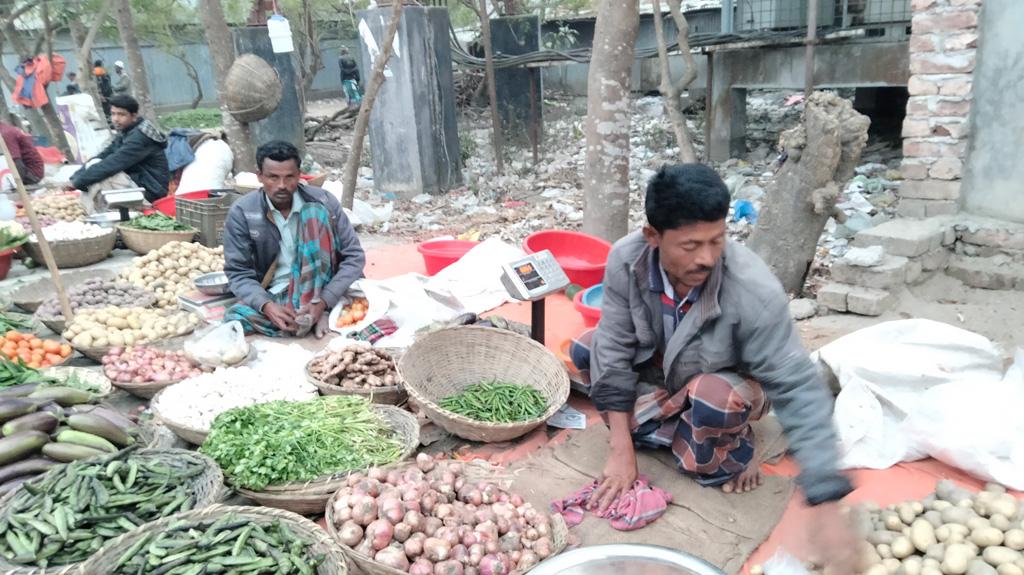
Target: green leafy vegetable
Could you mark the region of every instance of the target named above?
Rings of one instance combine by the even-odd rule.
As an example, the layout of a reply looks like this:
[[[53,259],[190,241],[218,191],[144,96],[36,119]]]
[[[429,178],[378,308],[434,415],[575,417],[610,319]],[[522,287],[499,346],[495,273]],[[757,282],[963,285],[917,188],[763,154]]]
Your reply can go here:
[[[152,213],[154,214],[143,215],[135,217],[131,221],[124,225],[129,228],[134,229],[150,231],[194,231],[194,228],[179,222],[173,218],[161,213]]]
[[[28,241],[28,234],[22,225],[14,221],[5,221],[0,223],[0,252],[18,247]]]
[[[43,375],[37,370],[26,366],[20,359],[13,361],[4,358],[0,360],[0,389],[31,383],[49,382],[52,379]]]
[[[12,330],[21,331],[33,331],[34,327],[32,321],[28,316],[24,316],[0,312],[0,333],[5,333]]]
[[[263,490],[267,485],[310,480],[325,475],[394,462],[402,456],[402,445],[380,415],[373,411],[369,400],[355,396],[326,396],[308,401],[276,401],[228,410],[217,416],[200,451],[214,459],[234,483],[246,489]]]
[[[443,399],[439,405],[444,409],[478,421],[497,423],[508,423],[531,420],[542,416],[548,407],[547,400],[538,390],[530,386],[500,382],[496,380],[471,385],[463,389],[460,393]]]

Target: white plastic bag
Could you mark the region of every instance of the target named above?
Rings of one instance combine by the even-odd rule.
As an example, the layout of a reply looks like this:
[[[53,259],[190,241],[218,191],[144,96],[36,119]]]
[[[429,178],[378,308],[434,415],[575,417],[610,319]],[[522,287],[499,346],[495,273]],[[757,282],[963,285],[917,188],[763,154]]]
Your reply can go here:
[[[1002,355],[994,344],[982,336],[944,323],[921,319],[886,322],[857,331],[823,347],[813,354],[835,374],[841,389],[835,405],[834,420],[840,437],[843,468],[886,468],[900,462],[920,459],[930,452],[911,438],[903,424],[907,417],[922,407],[922,397],[928,390],[941,385],[955,385],[967,396],[975,386],[988,382],[999,382],[1002,378]],[[958,418],[957,411],[941,416],[950,420]]]
[[[946,384],[933,388],[921,397],[919,407],[905,422],[906,434],[913,443],[933,457],[982,479],[995,482],[1017,490],[1024,490],[1024,420],[1021,416],[1024,411],[1024,350],[1017,349],[1015,362],[1000,381],[977,382],[968,386],[957,383]]]
[[[344,297],[331,311],[329,318],[331,330],[346,336],[351,333],[359,331],[386,315],[391,303],[387,293],[378,286],[373,280],[361,279],[353,283]],[[363,319],[353,325],[342,327],[337,327],[338,319],[343,312],[345,307],[359,297],[367,299],[369,306]]]
[[[189,358],[204,366],[211,367],[223,367],[236,365],[245,360],[249,352],[249,346],[245,339],[244,329],[239,321],[230,321],[199,332],[193,337],[187,340],[184,345],[184,351]]]
[[[811,575],[805,567],[798,559],[790,554],[783,548],[779,548],[768,561],[765,562],[763,566],[765,575]]]

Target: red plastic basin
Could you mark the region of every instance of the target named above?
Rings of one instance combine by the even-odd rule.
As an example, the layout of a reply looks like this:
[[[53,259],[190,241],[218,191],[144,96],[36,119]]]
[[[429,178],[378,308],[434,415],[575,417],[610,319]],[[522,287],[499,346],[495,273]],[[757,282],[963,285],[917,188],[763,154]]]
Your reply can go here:
[[[171,217],[175,217],[176,213],[176,198],[191,199],[205,199],[209,198],[209,190],[190,192],[162,198],[152,203],[153,207],[160,212]]]
[[[575,296],[573,300],[574,307],[580,314],[584,321],[584,325],[588,328],[596,327],[600,319],[602,311],[600,307],[595,307],[584,303],[584,295],[587,290],[580,290]]]
[[[457,261],[480,242],[465,240],[435,240],[418,244],[417,249],[423,257],[428,276],[433,276],[450,265]]]
[[[546,249],[550,251],[568,276],[570,282],[586,288],[600,283],[603,279],[607,258],[612,246],[605,240],[579,232],[560,230],[545,230],[530,235],[523,241],[523,249],[528,253],[536,253]]]
[[[4,280],[11,269],[13,256],[15,250],[11,249],[0,251],[0,280]]]

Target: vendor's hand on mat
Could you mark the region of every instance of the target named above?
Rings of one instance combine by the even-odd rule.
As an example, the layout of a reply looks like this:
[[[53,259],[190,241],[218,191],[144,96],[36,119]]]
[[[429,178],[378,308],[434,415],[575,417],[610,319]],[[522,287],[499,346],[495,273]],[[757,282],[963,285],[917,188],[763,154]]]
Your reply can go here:
[[[298,327],[295,320],[296,316],[295,310],[270,301],[262,308],[262,313],[270,319],[276,327],[284,331],[294,333]]]
[[[629,492],[638,476],[636,456],[631,444],[626,448],[617,448],[613,446],[610,449],[608,459],[599,484],[590,497],[587,507],[592,510],[596,509],[600,513],[607,509],[619,497]]]
[[[323,313],[314,326],[313,332],[316,339],[322,339],[330,330],[329,315]]]
[[[857,553],[859,540],[854,531],[851,519],[848,514],[842,513],[839,502],[828,502],[816,506],[812,509],[814,516],[809,524],[810,530],[810,538],[815,548],[818,557],[824,558],[826,567],[832,575],[853,575],[859,572],[858,557]]]
[[[309,314],[312,319],[313,325],[318,324],[326,309],[326,304],[322,301],[319,301],[307,304],[301,307],[296,314],[297,315]]]

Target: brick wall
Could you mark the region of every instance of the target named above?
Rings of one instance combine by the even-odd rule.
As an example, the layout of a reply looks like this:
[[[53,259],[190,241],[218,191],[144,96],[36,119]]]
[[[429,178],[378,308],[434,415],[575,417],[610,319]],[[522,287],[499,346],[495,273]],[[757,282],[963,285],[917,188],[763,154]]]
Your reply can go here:
[[[912,33],[909,45],[911,76],[908,83],[909,99],[903,129],[903,155],[902,171],[905,181],[901,189],[900,214],[907,217],[926,217],[954,213],[959,210],[961,183],[970,128],[968,123],[972,90],[972,73],[975,67],[979,14],[983,0],[912,0]]]

